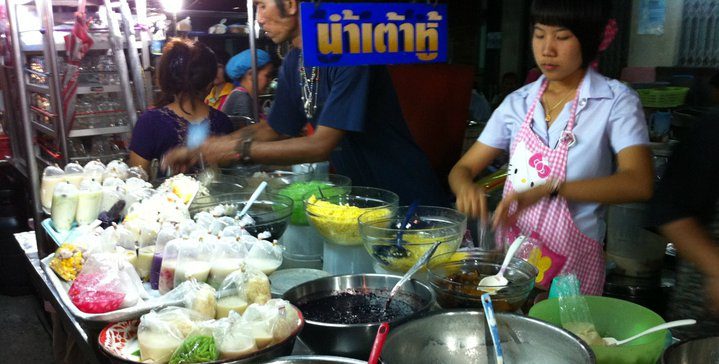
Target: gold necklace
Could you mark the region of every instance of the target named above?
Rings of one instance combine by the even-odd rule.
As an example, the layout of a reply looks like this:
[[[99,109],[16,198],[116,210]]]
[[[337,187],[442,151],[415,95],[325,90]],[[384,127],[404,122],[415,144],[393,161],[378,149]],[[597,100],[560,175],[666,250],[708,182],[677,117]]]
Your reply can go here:
[[[570,89],[559,101],[553,106],[548,108],[545,112],[545,121],[549,123],[550,121],[551,123],[551,114],[554,109],[555,109],[566,100],[569,95],[574,91],[574,89]]]

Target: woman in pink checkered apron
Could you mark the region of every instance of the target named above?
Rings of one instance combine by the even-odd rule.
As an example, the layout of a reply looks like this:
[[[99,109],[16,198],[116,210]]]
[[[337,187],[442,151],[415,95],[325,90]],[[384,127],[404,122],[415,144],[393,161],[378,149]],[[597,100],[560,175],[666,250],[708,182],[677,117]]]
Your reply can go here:
[[[450,171],[449,182],[457,197],[457,208],[471,216],[487,219],[486,192],[473,182],[474,177],[502,152],[509,149],[510,157],[503,198],[494,213],[494,225],[503,242],[510,242],[522,234],[529,237],[525,257],[538,268],[537,287],[547,289],[555,276],[561,273],[575,273],[581,281],[581,289],[584,294],[600,295],[603,289],[605,270],[602,244],[605,226],[603,204],[627,202],[650,199],[652,192],[653,178],[646,125],[640,102],[635,93],[618,81],[609,79],[596,72],[590,65],[601,49],[607,47],[616,31],[616,23],[608,19],[608,2],[599,0],[586,1],[534,0],[532,7],[532,46],[535,60],[543,75],[537,81],[511,93],[494,113],[476,143]]]

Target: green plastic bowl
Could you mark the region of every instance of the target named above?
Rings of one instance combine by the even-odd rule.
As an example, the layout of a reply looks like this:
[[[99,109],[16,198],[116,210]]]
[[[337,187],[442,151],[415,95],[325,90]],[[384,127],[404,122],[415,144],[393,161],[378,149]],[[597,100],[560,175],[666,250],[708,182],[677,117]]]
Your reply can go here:
[[[627,338],[655,326],[666,322],[660,316],[647,308],[627,301],[607,297],[593,296],[585,296],[588,305],[598,333],[603,337],[613,337],[619,340]],[[591,346],[596,356],[598,364],[655,364],[661,355],[665,346],[668,330],[663,330],[642,337],[621,346],[608,347],[604,346]],[[529,316],[543,320],[560,327],[561,323],[557,297],[539,302],[530,309]]]

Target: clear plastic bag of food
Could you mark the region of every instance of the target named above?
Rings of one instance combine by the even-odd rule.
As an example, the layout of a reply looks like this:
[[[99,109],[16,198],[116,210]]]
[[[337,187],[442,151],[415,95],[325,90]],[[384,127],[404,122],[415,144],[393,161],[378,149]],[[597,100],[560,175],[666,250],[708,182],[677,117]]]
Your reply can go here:
[[[103,313],[113,311],[119,309],[125,302],[127,294],[125,290],[127,286],[123,281],[123,278],[120,273],[120,267],[118,257],[114,254],[92,254],[86,261],[81,272],[76,278],[69,290],[68,295],[75,306],[82,311],[88,313]],[[136,298],[138,293],[134,292]]]
[[[107,164],[103,177],[106,179],[112,177],[118,178],[125,181],[128,177],[128,172],[129,168],[127,164],[120,160],[113,160]]]
[[[149,180],[149,176],[145,170],[141,167],[137,166],[132,167],[128,168],[128,174],[129,178],[138,178],[144,181],[148,181]]]
[[[603,341],[596,329],[589,308],[585,299],[580,292],[580,283],[575,274],[565,274],[554,277],[552,291],[557,294],[558,298],[561,323],[564,328],[578,336],[591,345],[603,345]]]
[[[145,255],[152,249],[151,263],[149,273],[149,279],[152,289],[158,289],[161,266],[162,266],[164,251],[167,243],[179,237],[180,233],[178,225],[170,223],[164,223],[158,233],[154,246],[146,248]],[[138,255],[142,256],[143,252],[141,247]]]
[[[239,313],[230,311],[228,318],[218,320],[217,332],[216,336],[220,357],[222,359],[235,359],[252,353],[258,350],[254,337],[251,335],[251,331],[245,326]]]
[[[189,239],[187,244],[180,245],[177,257],[177,262],[174,277],[174,285],[176,286],[183,282],[191,279],[195,279],[199,282],[206,282],[210,272],[211,264],[211,260],[213,256],[215,246],[211,243],[203,240],[199,240]]]
[[[140,347],[141,359],[144,362],[148,362],[164,363],[168,362],[175,351],[182,343],[185,338],[196,328],[196,323],[202,319],[196,312],[185,308],[177,307],[169,307],[158,311],[152,311],[142,316],[140,322],[138,329],[138,342]]]
[[[211,268],[207,283],[216,288],[220,288],[226,277],[233,272],[239,270],[242,266],[247,253],[244,245],[230,239],[222,238],[215,244],[215,248],[213,256],[211,260]]]
[[[174,284],[175,280],[175,274],[178,256],[181,245],[188,244],[188,241],[184,239],[178,238],[167,243],[162,254],[162,258],[158,282],[158,289],[161,294],[165,294],[170,291],[176,286]]]
[[[251,304],[242,316],[242,319],[256,341],[256,345],[261,349],[268,346],[281,342],[290,336],[296,327],[297,320],[293,321],[291,311],[295,311],[286,301],[280,300],[271,300],[264,304]],[[296,318],[296,311],[294,313]]]
[[[259,239],[251,244],[246,260],[247,264],[260,270],[267,275],[268,275],[275,271],[282,263],[283,255],[282,256],[283,248],[281,245],[273,244],[268,241]]]
[[[249,265],[243,264],[240,269],[230,273],[222,283],[221,287],[217,293],[217,305],[216,318],[228,317],[231,310],[242,314],[249,304],[256,303],[262,304],[266,302],[271,298],[270,285],[268,277],[259,270]]]
[[[174,352],[169,360],[169,364],[202,363],[212,362],[218,360],[220,356],[215,337],[215,332],[218,331],[217,327],[220,323],[216,322],[215,320],[198,322],[193,330],[187,336],[180,345]]]
[[[105,165],[101,161],[97,160],[93,160],[86,163],[84,167],[84,172],[86,177],[94,180],[99,183],[103,183],[103,175],[105,171]]]
[[[183,300],[185,307],[196,312],[202,317],[207,320],[215,318],[216,306],[216,292],[214,288],[205,283],[198,282],[194,279],[191,279],[180,284],[171,292],[167,295],[169,299],[175,298]]]

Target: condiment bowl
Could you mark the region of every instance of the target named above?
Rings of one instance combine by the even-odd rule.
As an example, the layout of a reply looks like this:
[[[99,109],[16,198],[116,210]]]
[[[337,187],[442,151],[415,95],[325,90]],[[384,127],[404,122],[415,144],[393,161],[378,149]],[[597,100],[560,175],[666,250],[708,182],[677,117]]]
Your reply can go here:
[[[362,242],[359,230],[358,216],[370,211],[378,216],[389,216],[396,207],[399,200],[398,195],[390,191],[376,188],[356,186],[321,188],[317,195],[310,196],[305,202],[305,208],[309,221],[323,237],[333,244],[359,246]],[[325,194],[325,192],[331,193],[331,195]]]
[[[335,355],[366,360],[369,356],[376,332],[381,322],[350,324],[332,323],[322,322],[310,317],[303,312],[305,319],[305,326],[300,335],[303,342],[315,353],[325,355]],[[296,306],[303,306],[314,301],[344,293],[361,294],[373,294],[386,297],[393,286],[402,277],[393,275],[375,274],[357,274],[326,277],[307,282],[289,289],[282,297]],[[411,312],[408,316],[389,321],[391,327],[414,318],[429,310],[434,303],[434,294],[430,288],[416,280],[412,280],[403,285],[403,289],[393,300],[393,304],[398,300],[411,307]]]
[[[502,255],[480,251],[466,251],[435,256],[428,264],[428,277],[430,285],[436,292],[438,304],[444,308],[482,308],[481,295],[486,292],[477,285],[483,277],[496,274],[500,270]],[[533,265],[521,259],[513,258],[504,274],[510,283],[491,296],[495,311],[502,312],[516,312],[524,305],[533,287],[538,271]]]
[[[265,231],[271,234],[268,240],[279,239],[286,229],[293,206],[293,201],[289,198],[284,196],[268,193],[263,193],[258,198],[251,206],[247,213],[250,216],[255,220],[255,224],[244,227],[251,235],[255,236]],[[203,197],[195,200],[190,208],[190,215],[193,216],[199,212],[204,211],[210,212],[217,206],[221,204],[231,204],[236,206],[237,211],[241,211],[247,203],[253,192],[242,192],[240,193],[234,193]]]
[[[395,272],[404,273],[413,266],[422,255],[436,242],[441,242],[434,255],[439,256],[446,253],[452,253],[459,247],[465,232],[467,224],[467,219],[465,215],[456,210],[447,208],[430,206],[418,206],[414,211],[414,216],[420,219],[420,225],[415,228],[406,229],[398,227],[403,223],[410,207],[402,206],[395,210],[388,216],[378,216],[370,212],[359,216],[359,228],[363,243],[367,251],[382,268]],[[449,254],[444,256],[449,258]]]

